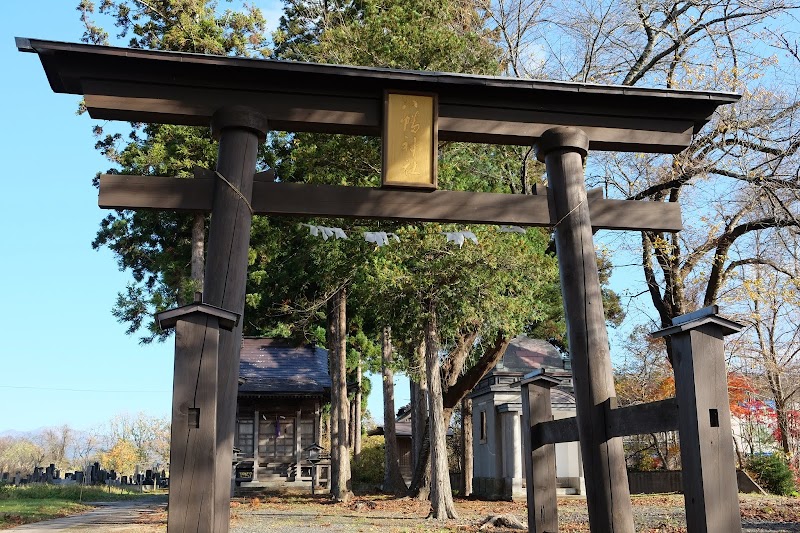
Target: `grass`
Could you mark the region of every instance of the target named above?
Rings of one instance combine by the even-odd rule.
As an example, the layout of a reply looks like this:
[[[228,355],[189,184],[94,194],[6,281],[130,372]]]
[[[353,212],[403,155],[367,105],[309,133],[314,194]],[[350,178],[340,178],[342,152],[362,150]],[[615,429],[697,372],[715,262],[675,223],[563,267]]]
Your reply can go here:
[[[88,505],[72,501],[53,499],[11,499],[7,500],[0,500],[0,529],[14,527],[19,525],[71,515],[91,509]]]
[[[76,514],[92,508],[84,502],[117,501],[140,497],[142,494],[120,489],[115,487],[90,487],[74,485],[64,486],[40,484],[34,484],[17,487],[6,485],[0,485],[0,529]]]

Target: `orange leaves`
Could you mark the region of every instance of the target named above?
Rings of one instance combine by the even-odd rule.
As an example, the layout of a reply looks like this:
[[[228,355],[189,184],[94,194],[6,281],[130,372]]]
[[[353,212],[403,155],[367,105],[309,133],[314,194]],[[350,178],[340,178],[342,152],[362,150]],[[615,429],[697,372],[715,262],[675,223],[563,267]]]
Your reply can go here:
[[[734,372],[728,372],[728,381],[729,403],[732,416],[743,417],[751,411],[747,405],[751,394],[755,393],[755,388],[746,377]]]

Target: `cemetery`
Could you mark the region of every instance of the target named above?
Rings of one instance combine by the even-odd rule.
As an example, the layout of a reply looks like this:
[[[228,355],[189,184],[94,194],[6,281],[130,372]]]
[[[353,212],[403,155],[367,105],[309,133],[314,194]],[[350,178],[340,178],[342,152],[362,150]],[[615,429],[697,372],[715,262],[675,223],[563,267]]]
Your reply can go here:
[[[130,476],[120,475],[113,470],[105,471],[98,462],[94,462],[85,471],[63,472],[59,471],[53,463],[46,467],[35,467],[31,473],[25,473],[18,471],[13,474],[4,471],[0,476],[0,481],[4,483],[19,486],[42,483],[67,486],[74,485],[105,486],[113,486],[142,491],[154,491],[158,488],[166,488],[168,484],[168,476],[164,470],[156,471],[148,469]]]
[[[722,279],[763,260],[743,259],[720,271],[736,236],[722,236],[692,257],[696,263],[709,254],[719,286],[690,302],[656,300],[682,284],[669,278],[684,226],[697,216],[693,198],[681,197],[677,166],[644,192],[608,198],[619,190],[586,187],[597,160],[611,166],[621,152],[648,169],[652,158],[690,154],[706,130],[727,133],[715,118],[740,104],[741,91],[649,87],[450,72],[211,54],[139,46],[123,47],[16,37],[18,51],[37,57],[53,92],[82,98],[82,107],[95,122],[132,124],[128,153],[105,146],[118,168],[97,175],[98,207],[108,211],[97,240],[147,266],[136,273],[154,299],[134,299],[139,326],[149,320],[151,339],[175,342],[168,465],[122,475],[96,461],[83,471],[60,472],[55,463],[26,472],[2,472],[2,483],[116,486],[154,492],[168,487],[168,506],[158,526],[174,532],[236,533],[241,527],[268,528],[299,513],[295,504],[318,510],[306,520],[335,521],[317,507],[372,517],[377,528],[403,531],[400,515],[419,527],[601,533],[645,531],[755,532],[765,492],[744,469],[758,453],[745,462],[743,421],[754,412],[731,383],[730,344],[754,326],[719,305]],[[608,281],[611,265],[595,239],[603,234],[639,233],[646,284],[661,319],[631,334],[630,344],[643,360],[657,352],[662,381],[637,397],[613,367],[609,328],[624,310]],[[374,429],[362,428],[366,371],[382,374],[383,417]],[[147,159],[153,153],[189,151],[195,143],[207,157],[176,169]],[[732,233],[796,225],[796,218],[731,219]],[[493,171],[520,154],[519,186],[491,186]],[[395,405],[394,370],[409,378],[410,404]],[[635,477],[642,464],[673,474],[681,472],[667,484]],[[655,498],[636,495],[649,483],[680,494]],[[787,500],[775,501],[781,520],[798,520]],[[777,438],[788,448],[788,422],[776,414]],[[382,436],[380,448],[362,446],[362,435]]]

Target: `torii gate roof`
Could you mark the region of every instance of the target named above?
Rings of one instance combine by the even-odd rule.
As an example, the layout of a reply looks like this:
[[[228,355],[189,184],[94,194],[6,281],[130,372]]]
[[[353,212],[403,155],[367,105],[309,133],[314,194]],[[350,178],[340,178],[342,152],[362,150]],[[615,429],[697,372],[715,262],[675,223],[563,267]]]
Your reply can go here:
[[[90,115],[96,119],[208,126],[215,110],[232,105],[246,105],[264,112],[272,129],[278,130],[369,135],[380,136],[384,94],[387,90],[437,93],[439,101],[438,137],[442,140],[503,144],[532,145],[545,130],[558,125],[580,126],[590,137],[590,149],[603,150],[676,153],[688,146],[693,132],[699,131],[719,105],[735,103],[741,95],[721,92],[668,90],[419,71],[411,71],[205,55],[111,47],[22,38],[16,38],[19,51],[37,53],[54,92],[83,95]]]

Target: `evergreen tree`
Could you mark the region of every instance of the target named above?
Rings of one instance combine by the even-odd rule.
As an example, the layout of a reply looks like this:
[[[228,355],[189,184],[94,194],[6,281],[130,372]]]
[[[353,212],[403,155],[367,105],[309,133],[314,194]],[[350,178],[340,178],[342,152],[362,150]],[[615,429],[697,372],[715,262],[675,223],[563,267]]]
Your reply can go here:
[[[134,279],[118,296],[113,313],[120,321],[128,324],[128,334],[142,333],[141,342],[164,338],[153,318],[154,313],[191,300],[191,294],[203,285],[191,276],[192,229],[197,222],[192,215],[171,212],[135,211],[120,210],[105,216],[93,244],[94,248],[106,246],[116,255],[120,269],[130,269]],[[98,9],[91,0],[82,0],[78,6],[85,28],[83,42],[101,45],[111,44],[108,32],[92,18],[97,15],[110,19],[117,32],[114,44],[122,43],[134,48],[139,48],[249,57],[268,55],[265,19],[258,9],[242,4],[239,10],[217,11],[215,2],[204,0],[155,0],[145,3],[132,0],[104,0]],[[93,128],[98,139],[96,146],[115,166],[106,172],[123,174],[190,177],[194,166],[214,168],[216,161],[216,146],[207,128],[152,124],[132,124],[127,136],[119,132],[108,133],[99,125]]]

